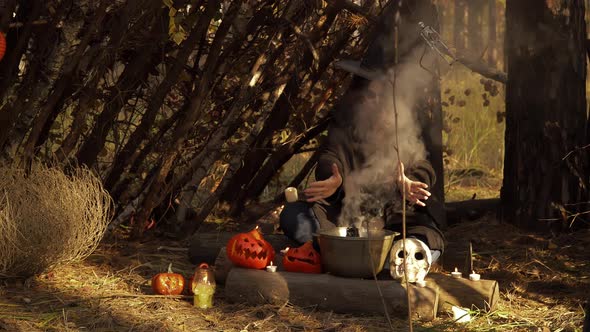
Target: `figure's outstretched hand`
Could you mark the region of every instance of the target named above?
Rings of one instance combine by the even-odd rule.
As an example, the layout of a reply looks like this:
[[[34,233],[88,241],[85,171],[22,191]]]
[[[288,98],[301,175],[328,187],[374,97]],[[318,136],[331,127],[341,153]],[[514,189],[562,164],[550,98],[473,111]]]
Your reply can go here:
[[[420,206],[426,206],[425,201],[432,195],[428,190],[427,192],[428,185],[422,182],[417,181],[413,181],[406,176],[404,170],[404,166],[402,162],[400,162],[399,165],[398,181],[400,185],[400,192],[405,189],[405,194],[406,198],[410,203],[419,205]]]
[[[309,187],[304,190],[304,192],[307,197],[307,202],[314,202],[332,196],[338,189],[342,184],[343,181],[339,171],[338,166],[334,163],[332,166],[332,176],[325,180],[312,182]]]

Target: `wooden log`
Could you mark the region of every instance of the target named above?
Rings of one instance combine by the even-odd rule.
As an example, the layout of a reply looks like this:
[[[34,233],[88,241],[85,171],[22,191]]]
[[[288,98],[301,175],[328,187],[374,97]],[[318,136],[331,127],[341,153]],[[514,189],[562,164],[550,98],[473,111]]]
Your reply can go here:
[[[474,220],[490,212],[497,212],[500,203],[500,199],[475,199],[471,200],[454,202],[445,202],[445,208],[447,215],[448,224],[451,225],[458,223],[465,219]]]
[[[383,313],[384,308],[375,281],[370,279],[345,278],[326,274],[309,274],[282,272],[271,273],[261,270],[255,270],[235,267],[230,269],[225,282],[226,297],[229,301],[250,303],[254,305],[264,303],[282,304],[288,301],[299,306],[316,306],[320,309],[346,313]],[[490,280],[471,281],[465,278],[455,279],[445,274],[431,273],[426,277],[427,287],[410,286],[412,298],[412,308],[422,319],[432,319],[437,316],[432,310],[439,312],[450,311],[453,305],[487,311],[495,309],[499,296],[498,281]],[[381,290],[389,312],[398,316],[407,316],[407,297],[405,288],[396,280],[378,280],[377,283]]]
[[[217,284],[224,284],[226,280],[229,273],[234,266],[232,262],[229,259],[226,252],[226,247],[222,247],[219,252],[214,262],[214,271],[215,279]]]
[[[385,280],[368,280],[338,277],[327,274],[311,274],[284,272],[278,272],[272,273],[261,270],[245,269],[236,267],[231,269],[227,278],[225,286],[225,298],[231,302],[247,303],[251,305],[271,304],[282,305],[287,302],[300,306],[314,306],[320,310],[331,311],[339,313],[360,313],[383,314],[385,310],[392,316],[402,317],[407,316],[407,296],[406,289],[397,282]],[[435,318],[438,311],[439,298],[436,289],[428,287],[420,288],[410,284],[410,290],[412,297],[411,306],[415,315],[422,319],[431,320]],[[381,291],[385,303],[382,302],[379,290]]]
[[[217,256],[213,264],[214,268],[216,283],[219,284],[225,284],[228,275],[232,268],[236,267],[229,259],[226,251],[226,247],[222,247],[218,252]],[[284,271],[282,260],[283,256],[278,250],[272,265],[277,265],[277,271]]]
[[[435,273],[429,273],[426,278],[428,287],[437,287],[440,293],[440,299],[439,310],[444,311],[449,311],[453,305],[471,309],[479,309],[485,311],[495,310],[500,295],[498,282],[494,280],[486,280],[472,281],[466,278],[455,279],[445,274]]]

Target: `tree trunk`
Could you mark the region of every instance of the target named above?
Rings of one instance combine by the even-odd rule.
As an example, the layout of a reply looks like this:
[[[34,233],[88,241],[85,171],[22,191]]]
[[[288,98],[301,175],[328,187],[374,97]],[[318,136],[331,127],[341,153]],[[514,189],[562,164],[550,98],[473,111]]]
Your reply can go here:
[[[586,78],[586,57],[585,53],[586,27],[584,19],[585,10],[583,0],[576,0],[565,2],[542,2],[530,0],[508,0],[506,11],[506,30],[511,32],[506,36],[506,49],[508,57],[508,80],[506,88],[506,140],[504,178],[501,194],[503,218],[519,226],[540,230],[551,228],[567,228],[573,214],[577,211],[568,204],[581,202],[581,190],[588,192],[587,150],[580,148],[588,143],[585,128],[587,117],[585,84]]]
[[[488,64],[492,67],[497,67],[497,59],[498,55],[497,44],[497,17],[496,0],[488,0],[488,14],[489,12],[488,21],[488,39],[489,41],[487,54]]]
[[[464,49],[466,46],[466,37],[467,31],[466,32],[467,23],[466,25],[467,17],[467,4],[466,0],[455,0],[454,13],[454,19],[453,36],[454,44],[455,48],[460,49]]]
[[[468,0],[468,46],[471,52],[478,54],[481,54],[486,46],[483,39],[484,13],[486,6],[485,0]]]

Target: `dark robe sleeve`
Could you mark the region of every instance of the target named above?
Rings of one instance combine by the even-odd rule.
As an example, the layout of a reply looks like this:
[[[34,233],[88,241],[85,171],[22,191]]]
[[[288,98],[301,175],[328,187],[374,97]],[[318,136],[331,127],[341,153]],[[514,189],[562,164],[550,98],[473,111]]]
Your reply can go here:
[[[437,179],[436,174],[432,166],[429,162],[425,160],[421,160],[413,164],[410,168],[406,170],[407,177],[414,181],[419,181],[427,184],[429,188],[432,188],[436,182]]]
[[[407,206],[406,212],[407,220],[407,234],[415,236],[426,242],[430,249],[434,249],[444,251],[444,237],[439,227],[439,221],[434,217],[439,214],[435,212],[443,208],[442,204],[438,198],[433,195],[426,201],[426,207],[416,206],[418,205]],[[406,176],[414,181],[419,181],[427,184],[431,188],[436,182],[436,174],[433,168],[429,162],[425,160],[416,162],[405,170]],[[386,220],[387,228],[401,233],[402,226],[402,218],[401,195],[397,194],[399,198],[386,207]]]

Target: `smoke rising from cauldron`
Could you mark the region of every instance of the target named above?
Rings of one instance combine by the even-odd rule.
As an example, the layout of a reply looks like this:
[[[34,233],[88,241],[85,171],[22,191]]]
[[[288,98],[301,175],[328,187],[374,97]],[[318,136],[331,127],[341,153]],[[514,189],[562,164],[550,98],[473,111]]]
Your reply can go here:
[[[416,61],[401,63],[383,73],[381,79],[372,81],[366,89],[360,93],[354,112],[354,136],[361,143],[360,150],[364,153],[365,161],[363,168],[352,171],[344,180],[344,188],[346,195],[342,212],[340,216],[339,225],[346,226],[353,224],[357,227],[365,226],[364,221],[370,218],[370,228],[382,228],[383,224],[379,219],[385,204],[400,197],[396,181],[398,173],[398,155],[396,151],[399,145],[399,155],[407,170],[416,161],[426,159],[427,155],[421,135],[421,129],[418,119],[416,103],[421,95],[426,94],[433,76]],[[419,55],[407,57],[411,59],[420,59]],[[398,136],[396,137],[396,110]],[[422,53],[422,47],[414,51]],[[395,109],[393,103],[395,93]]]

